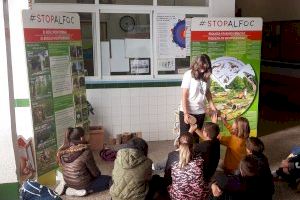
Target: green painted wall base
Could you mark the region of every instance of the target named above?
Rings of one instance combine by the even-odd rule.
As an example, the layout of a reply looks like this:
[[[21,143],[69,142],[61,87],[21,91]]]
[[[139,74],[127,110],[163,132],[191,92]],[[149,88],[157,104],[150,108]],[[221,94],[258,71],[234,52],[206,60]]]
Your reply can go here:
[[[15,183],[8,183],[0,184],[0,200],[19,200],[19,183],[17,182]]]

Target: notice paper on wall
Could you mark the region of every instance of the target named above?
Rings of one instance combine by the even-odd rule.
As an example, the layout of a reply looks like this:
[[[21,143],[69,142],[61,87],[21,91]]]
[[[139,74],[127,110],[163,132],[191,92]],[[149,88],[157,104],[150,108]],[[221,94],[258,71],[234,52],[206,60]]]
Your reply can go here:
[[[130,71],[129,66],[129,59],[126,59],[125,54],[125,41],[122,39],[112,39],[111,42],[111,72],[128,72]]]
[[[151,40],[149,39],[125,39],[125,54],[126,58],[147,58],[151,57]]]

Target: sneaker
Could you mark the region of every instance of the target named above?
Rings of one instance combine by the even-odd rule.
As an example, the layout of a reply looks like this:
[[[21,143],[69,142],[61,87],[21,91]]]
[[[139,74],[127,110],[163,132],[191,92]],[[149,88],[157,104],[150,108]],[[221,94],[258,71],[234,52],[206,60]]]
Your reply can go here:
[[[64,194],[66,191],[67,187],[65,181],[62,179],[57,186],[56,185],[55,191],[59,196],[64,195]]]
[[[66,189],[66,195],[71,196],[78,196],[82,197],[80,196],[85,196],[87,193],[87,191],[83,189],[81,190],[77,190],[73,188],[70,188],[70,187]]]

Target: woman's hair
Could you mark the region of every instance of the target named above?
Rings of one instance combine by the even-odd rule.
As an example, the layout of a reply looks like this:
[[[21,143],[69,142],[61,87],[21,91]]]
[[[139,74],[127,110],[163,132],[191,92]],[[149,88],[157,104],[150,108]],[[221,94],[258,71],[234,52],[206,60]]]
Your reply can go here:
[[[84,143],[81,139],[83,136],[84,138],[84,129],[81,127],[77,127],[75,128],[69,127],[65,133],[64,138],[64,142],[62,146],[58,149],[57,157],[57,161],[60,165],[60,158],[62,151],[63,151],[67,149],[72,145],[82,144]]]
[[[208,81],[209,78],[212,72],[211,62],[209,56],[205,54],[201,54],[201,55],[196,57],[193,61],[190,67],[191,71],[192,77],[197,80]],[[201,72],[201,69],[205,71]]]
[[[140,138],[136,137],[133,138],[129,141],[128,142],[126,146],[125,144],[125,148],[131,148],[136,149],[142,152],[146,157],[148,154],[148,145],[146,141]]]
[[[244,177],[248,177],[255,176],[259,174],[259,164],[257,158],[253,155],[247,155],[241,160],[240,165],[240,171],[242,176]]]
[[[249,121],[245,118],[243,117],[239,117],[235,119],[236,126],[237,130],[237,135],[238,137],[247,139],[249,137],[250,131]]]
[[[189,133],[185,133],[181,135],[179,139],[179,166],[180,168],[184,168],[190,161],[192,157],[193,139],[191,134]]]
[[[255,155],[262,154],[264,150],[264,145],[263,143],[259,138],[255,137],[249,137],[246,142],[246,147],[251,153],[251,154]]]

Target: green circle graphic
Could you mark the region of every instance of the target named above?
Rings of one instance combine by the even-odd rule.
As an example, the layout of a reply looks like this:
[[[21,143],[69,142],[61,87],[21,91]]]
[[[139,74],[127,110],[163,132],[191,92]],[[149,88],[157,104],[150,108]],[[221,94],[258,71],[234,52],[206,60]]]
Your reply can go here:
[[[255,72],[250,64],[246,64],[239,60],[233,57],[220,57],[212,61],[212,67],[211,84],[210,88],[213,98],[214,104],[216,105],[217,109],[221,111],[221,113],[226,115],[228,120],[234,119],[242,114],[248,110],[255,98],[257,90],[257,84]]]

